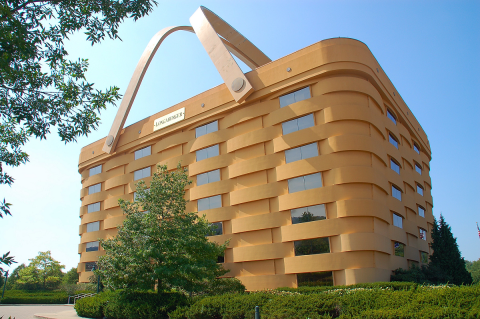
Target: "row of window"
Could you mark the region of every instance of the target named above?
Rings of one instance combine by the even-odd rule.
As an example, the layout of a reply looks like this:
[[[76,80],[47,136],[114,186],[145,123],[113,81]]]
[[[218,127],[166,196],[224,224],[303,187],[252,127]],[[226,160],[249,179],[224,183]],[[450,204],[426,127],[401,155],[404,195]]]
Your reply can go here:
[[[396,117],[391,110],[387,108],[387,117],[391,120],[396,124],[397,124],[397,120]],[[413,148],[416,153],[420,154],[420,148],[416,142],[413,142]],[[394,139],[396,143],[397,143],[396,148],[398,148],[398,141],[395,137]],[[391,143],[395,145],[391,140],[390,141]],[[390,133],[390,137],[393,138],[391,135]]]
[[[405,245],[399,242],[394,242],[394,255],[397,256],[401,257],[405,257]],[[425,264],[428,263],[428,253],[420,251],[420,258],[421,262]]]
[[[390,158],[390,168],[399,174],[400,174],[400,166],[396,160],[392,158]],[[422,169],[419,163],[414,162],[415,164],[415,171],[421,175],[422,173]]]
[[[393,213],[393,225],[395,226],[403,229],[403,217],[397,214]],[[419,228],[419,238],[423,240],[427,240],[426,234],[426,230],[422,228]],[[420,211],[420,206],[419,209]]]
[[[396,186],[392,184],[392,196],[397,199],[401,201],[402,199],[402,192],[399,187]],[[424,191],[423,187],[418,184],[416,184],[416,187],[417,193],[423,196],[424,195]]]

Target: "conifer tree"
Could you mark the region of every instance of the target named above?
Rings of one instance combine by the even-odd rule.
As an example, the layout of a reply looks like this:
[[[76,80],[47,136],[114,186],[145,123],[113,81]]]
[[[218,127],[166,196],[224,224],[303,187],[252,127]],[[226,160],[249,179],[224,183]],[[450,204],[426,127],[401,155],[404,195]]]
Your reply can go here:
[[[434,226],[432,232],[432,239],[431,248],[433,249],[433,253],[430,257],[430,262],[428,266],[428,276],[430,281],[437,283],[449,283],[459,285],[472,283],[472,278],[470,274],[466,269],[466,265],[465,261],[461,256],[456,239],[451,232],[451,228],[446,222],[442,214],[438,223],[435,218]]]
[[[123,225],[118,228],[118,234],[113,238],[101,241],[102,247],[106,250],[106,254],[98,259],[99,270],[103,283],[107,288],[116,289],[143,290],[151,289],[157,286],[158,291],[179,288],[191,293],[204,290],[208,283],[227,272],[221,265],[217,263],[217,258],[225,252],[226,244],[220,245],[208,240],[207,235],[211,233],[211,228],[207,220],[193,212],[186,212],[185,188],[191,183],[185,169],[179,165],[176,171],[168,171],[166,166],[159,166],[150,183],[150,188],[142,181],[137,184],[136,193],[134,202],[120,200],[120,206],[126,215]]]

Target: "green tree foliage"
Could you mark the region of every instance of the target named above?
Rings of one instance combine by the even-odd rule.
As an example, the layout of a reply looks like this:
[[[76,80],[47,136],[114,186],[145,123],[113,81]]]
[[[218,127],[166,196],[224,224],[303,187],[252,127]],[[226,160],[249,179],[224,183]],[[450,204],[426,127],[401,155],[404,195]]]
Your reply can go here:
[[[434,226],[431,234],[432,238],[431,248],[433,249],[433,253],[430,257],[430,261],[428,265],[421,268],[413,267],[409,270],[397,269],[391,277],[391,281],[411,281],[419,283],[425,283],[444,284],[448,283],[458,285],[472,283],[472,277],[466,268],[466,262],[461,256],[456,239],[453,235],[450,227],[445,221],[443,215],[440,215],[440,221],[434,220]]]
[[[479,284],[480,282],[480,259],[476,260],[478,261],[469,262],[471,261],[466,261],[466,267],[467,271],[471,274],[473,281],[474,284]]]
[[[77,271],[77,268],[73,267],[63,276],[62,281],[63,284],[77,284],[77,283],[79,279],[79,275]]]
[[[19,273],[22,269],[26,268],[26,265],[22,263],[17,267],[9,274],[7,281],[6,289],[10,290],[13,289],[17,289],[16,287],[16,283],[19,278]]]
[[[90,44],[100,43],[106,37],[113,39],[118,39],[118,26],[127,18],[138,19],[150,13],[157,2],[153,0],[23,0],[4,0],[0,4],[0,184],[12,185],[14,179],[4,171],[4,165],[14,167],[28,162],[28,154],[23,151],[22,147],[30,137],[46,138],[52,127],[56,127],[61,140],[66,142],[75,141],[77,137],[87,134],[98,127],[100,119],[98,115],[109,104],[114,104],[120,97],[118,87],[111,87],[103,91],[97,89],[86,78],[88,59],[69,60],[63,41],[76,32],[83,29]],[[4,214],[10,214],[10,204],[4,201],[0,205],[0,217]]]
[[[39,255],[32,259],[30,259],[30,264],[19,271],[19,277],[15,284],[21,289],[29,290],[48,289],[54,289],[58,287],[63,276],[62,268],[66,268],[52,257],[50,250],[45,252],[39,252]]]
[[[100,257],[98,263],[103,282],[107,288],[117,289],[142,290],[152,289],[156,285],[160,291],[176,287],[191,293],[200,291],[212,280],[226,273],[222,266],[216,262],[218,257],[223,254],[227,244],[219,245],[208,240],[207,236],[211,231],[208,221],[195,213],[186,211],[185,189],[190,183],[186,170],[179,165],[176,171],[168,171],[166,166],[159,166],[157,171],[153,176],[149,190],[143,180],[136,185],[136,200],[132,202],[120,200],[120,206],[126,215],[123,225],[118,228],[118,235],[111,239],[101,241],[102,247],[106,250],[106,254]]]

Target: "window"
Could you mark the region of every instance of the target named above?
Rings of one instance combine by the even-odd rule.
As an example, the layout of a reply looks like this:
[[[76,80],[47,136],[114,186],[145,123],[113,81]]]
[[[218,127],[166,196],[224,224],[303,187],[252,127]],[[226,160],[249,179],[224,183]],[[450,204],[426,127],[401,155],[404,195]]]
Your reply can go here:
[[[402,200],[401,195],[402,197],[402,193],[401,190],[397,187],[393,185],[392,186],[392,196],[397,199],[401,201]]]
[[[97,263],[95,262],[86,262],[85,265],[85,271],[94,271],[92,270],[97,269]]]
[[[282,123],[283,136],[284,135],[297,131],[310,127],[314,127],[314,119],[313,114],[310,114],[305,116],[289,121],[285,122]]]
[[[218,131],[218,121],[213,121],[215,122],[212,122],[202,126],[196,128],[195,132],[196,134],[196,138],[200,137],[200,136],[213,132]]]
[[[88,188],[88,193],[89,195],[100,192],[101,190],[101,183],[93,185]]]
[[[91,168],[89,172],[89,176],[94,176],[92,175],[100,174],[102,170],[102,165],[98,165],[98,166]]]
[[[393,214],[393,225],[400,228],[403,228],[403,218],[401,216],[394,213]]]
[[[210,146],[210,147],[199,150],[196,151],[196,160],[197,162],[202,160],[205,159],[220,155],[219,154],[219,146],[217,143],[216,145]]]
[[[333,286],[333,273],[330,271],[326,272],[319,272],[305,273],[301,273],[297,274],[297,283],[298,287],[305,286]]]
[[[400,174],[400,167],[395,160],[391,159],[390,162],[391,169],[395,171],[396,173]]]
[[[428,262],[429,256],[428,258],[428,253],[421,251],[420,252],[420,258],[422,263],[427,264]]]
[[[389,142],[393,145],[398,149],[398,141],[390,132],[389,134]]]
[[[415,163],[415,169],[420,175],[422,174],[422,170],[421,166],[417,163]]]
[[[311,144],[310,144],[295,148],[287,150],[285,150],[285,155],[286,163],[289,163],[297,161],[302,159],[306,159],[311,157],[318,156],[318,150],[317,143],[313,143]]]
[[[87,226],[87,234],[88,232],[99,231],[99,226],[100,222],[98,221],[96,222],[88,223]]]
[[[198,211],[200,211],[222,207],[221,195],[217,195],[215,196],[199,199],[197,202],[197,206]]]
[[[98,251],[99,249],[99,242],[97,241],[93,241],[95,242],[90,242],[86,243],[86,252],[93,251]]]
[[[413,144],[413,148],[416,153],[420,154],[420,149],[418,145],[414,142]]]
[[[89,214],[90,213],[95,212],[100,210],[100,202],[96,202],[98,203],[91,204],[87,206],[87,210]]]
[[[209,235],[209,236],[213,236],[222,235],[223,233],[223,222],[215,222],[210,224],[211,231]]]
[[[212,171],[200,174],[197,175],[197,186],[198,186],[214,182],[220,181],[220,170],[218,169]]]
[[[426,242],[427,238],[427,234],[425,229],[419,228],[419,235],[420,239],[425,240]]]
[[[151,167],[147,167],[142,169],[141,169],[134,172],[134,180],[138,180],[143,178],[148,177],[151,175]]]
[[[323,238],[317,238],[304,240],[296,241],[294,243],[295,256],[318,254],[329,253],[330,251],[328,236]]]
[[[224,255],[220,255],[222,256],[218,256],[217,259],[217,263],[223,263],[225,262],[225,258]]]
[[[321,177],[320,173],[314,173],[316,174],[307,175],[294,178],[288,180],[288,185],[289,193],[293,193],[296,192],[315,188],[322,187],[322,184]]]
[[[392,111],[391,112],[388,108],[387,111],[387,117],[391,120],[396,124],[397,122],[396,118]]]
[[[418,207],[418,212],[419,216],[424,217],[425,217],[425,209],[423,207],[419,206]]]
[[[311,88],[307,87],[285,95],[279,98],[280,102],[280,106],[281,108],[299,101],[307,99],[311,97],[310,93],[310,89]]]
[[[423,196],[424,195],[424,191],[423,186],[422,188],[419,184],[415,185],[418,187],[416,187],[417,189],[417,193],[418,193]]]
[[[318,205],[300,208],[294,209],[291,210],[291,216],[292,224],[296,224],[301,223],[314,221],[318,220],[322,220],[326,219],[326,215],[324,203],[320,205]]]
[[[135,151],[135,160],[151,155],[151,146],[149,146],[142,149]]]
[[[394,242],[394,254],[395,256],[404,257],[404,244],[398,242]]]

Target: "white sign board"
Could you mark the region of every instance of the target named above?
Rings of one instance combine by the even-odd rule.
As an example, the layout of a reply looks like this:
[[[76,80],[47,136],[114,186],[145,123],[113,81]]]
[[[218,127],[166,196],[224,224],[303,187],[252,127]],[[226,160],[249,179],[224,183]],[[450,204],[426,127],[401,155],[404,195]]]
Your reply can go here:
[[[164,128],[180,121],[184,119],[185,117],[185,108],[182,108],[178,110],[168,114],[155,120],[154,123],[154,131]]]

